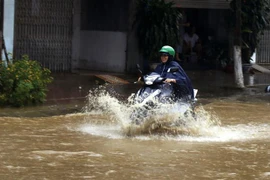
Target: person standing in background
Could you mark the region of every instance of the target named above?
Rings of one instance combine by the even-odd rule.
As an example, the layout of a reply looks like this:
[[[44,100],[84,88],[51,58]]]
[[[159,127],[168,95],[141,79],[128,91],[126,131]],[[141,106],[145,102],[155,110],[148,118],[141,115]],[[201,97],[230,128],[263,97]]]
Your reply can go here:
[[[195,52],[197,56],[197,59],[200,60],[202,56],[202,48],[201,41],[199,37],[196,33],[196,28],[194,26],[190,26],[187,31],[184,35],[184,54],[191,55],[192,52]]]
[[[177,44],[175,50],[176,48],[176,51],[175,60],[179,62],[183,61],[183,52],[184,40],[185,28],[190,26],[190,23],[186,22],[187,20],[186,14],[184,9],[181,11],[182,17],[179,23],[179,29],[180,33],[178,34],[180,34],[179,39],[179,44]]]

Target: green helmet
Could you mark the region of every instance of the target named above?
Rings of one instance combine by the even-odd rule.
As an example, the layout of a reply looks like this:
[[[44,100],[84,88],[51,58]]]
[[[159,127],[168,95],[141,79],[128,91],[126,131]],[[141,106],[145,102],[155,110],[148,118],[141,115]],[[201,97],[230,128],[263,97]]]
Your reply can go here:
[[[175,56],[175,52],[174,48],[173,48],[170,46],[166,45],[162,47],[159,52],[162,53],[167,53],[173,57]]]

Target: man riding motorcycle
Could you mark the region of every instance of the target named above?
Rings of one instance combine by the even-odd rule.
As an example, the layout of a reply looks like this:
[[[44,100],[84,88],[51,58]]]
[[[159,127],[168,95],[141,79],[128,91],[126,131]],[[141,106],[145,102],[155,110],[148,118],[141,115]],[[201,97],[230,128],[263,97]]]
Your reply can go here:
[[[165,45],[160,49],[159,54],[160,52],[161,63],[157,65],[156,69],[155,67],[155,72],[159,74],[161,75],[159,76],[166,78],[164,82],[168,83],[172,83],[174,86],[175,92],[175,96],[177,97],[181,97],[181,99],[189,101],[190,100],[194,100],[194,94],[193,87],[191,81],[185,72],[179,64],[175,61],[174,62],[175,51],[171,46]],[[178,70],[172,73],[168,73],[170,69],[171,68],[177,68]]]
[[[149,73],[143,75],[140,79],[144,80],[144,85],[138,90],[134,97],[134,101],[136,106],[130,117],[131,117],[132,122],[138,125],[144,123],[145,119],[153,114],[158,115],[156,114],[163,115],[169,113],[178,113],[183,115],[188,112],[193,111],[194,99],[194,90],[192,86],[191,82],[189,78],[181,67],[177,62],[173,60],[175,53],[174,49],[170,46],[163,46],[160,50],[161,63],[157,65],[154,72]],[[169,107],[169,111],[165,113],[162,109],[165,107]]]

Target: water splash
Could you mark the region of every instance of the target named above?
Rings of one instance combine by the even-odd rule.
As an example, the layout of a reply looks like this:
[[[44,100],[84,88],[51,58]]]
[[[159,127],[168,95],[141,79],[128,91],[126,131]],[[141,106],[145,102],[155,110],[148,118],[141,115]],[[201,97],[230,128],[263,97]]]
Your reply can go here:
[[[197,106],[194,111],[196,115],[194,115],[193,111],[188,111],[188,113],[184,113],[176,110],[180,108],[173,104],[166,105],[161,104],[157,107],[151,109],[146,106],[139,106],[133,103],[134,93],[125,101],[120,101],[109,93],[103,88],[99,88],[89,92],[88,101],[84,108],[84,112],[89,115],[87,121],[89,121],[80,128],[81,131],[98,136],[102,136],[115,139],[124,138],[128,136],[134,138],[147,140],[155,138],[161,138],[184,141],[211,141],[220,142],[240,140],[254,139],[258,138],[258,133],[263,127],[253,127],[254,134],[246,130],[249,129],[246,125],[228,126],[222,126],[220,120],[215,114],[208,112],[201,106]],[[143,112],[147,109],[147,116],[139,116],[143,119],[139,125],[132,123],[132,114],[139,109]],[[270,127],[264,127],[266,133]]]

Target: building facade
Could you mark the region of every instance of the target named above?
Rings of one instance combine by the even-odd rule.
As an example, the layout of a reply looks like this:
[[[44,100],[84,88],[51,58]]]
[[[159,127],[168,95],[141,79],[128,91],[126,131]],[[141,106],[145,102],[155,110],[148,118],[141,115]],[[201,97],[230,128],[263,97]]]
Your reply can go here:
[[[3,26],[2,30],[7,50],[13,57],[18,58],[25,54],[29,55],[30,59],[39,61],[43,66],[48,68],[53,71],[74,71],[81,69],[116,72],[131,72],[136,70],[136,64],[142,62],[142,58],[139,53],[134,29],[132,27],[132,23],[134,19],[135,5],[136,0],[42,0],[1,0],[3,14],[2,21]],[[196,19],[197,25],[202,30],[212,32],[208,29],[214,29],[218,39],[231,42],[229,34],[224,30],[225,22],[219,18],[229,9],[229,2],[225,0],[174,0],[176,7],[192,10]],[[269,33],[267,29],[264,37],[263,37],[258,51],[257,62],[270,63],[270,59],[268,46]]]
[[[100,0],[9,0],[2,0],[4,13],[3,18],[3,29],[7,50],[13,57],[18,59],[25,54],[29,55],[30,59],[39,61],[43,66],[48,68],[53,71],[73,71],[77,69],[85,69],[102,71],[121,72],[128,71],[135,68],[136,61],[139,57],[136,45],[129,43],[129,39],[135,39],[129,35],[133,33],[130,27],[130,11],[134,1],[130,0],[112,0],[110,1]],[[129,62],[134,62],[131,66]]]

